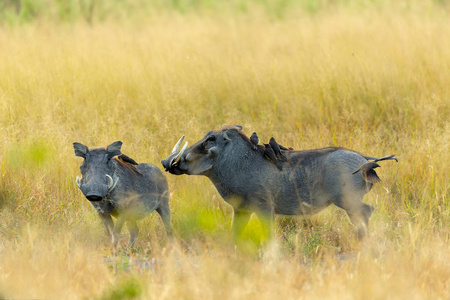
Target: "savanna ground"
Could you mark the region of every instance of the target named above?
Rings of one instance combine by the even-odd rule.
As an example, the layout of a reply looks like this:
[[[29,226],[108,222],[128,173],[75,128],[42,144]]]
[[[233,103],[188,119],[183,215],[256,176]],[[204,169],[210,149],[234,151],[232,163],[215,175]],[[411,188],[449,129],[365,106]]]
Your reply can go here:
[[[0,298],[26,298],[257,299],[450,299],[450,186],[449,182],[450,98],[450,11],[446,1],[220,1],[129,1],[91,2],[87,1],[33,1],[1,1],[0,44]],[[269,254],[257,248],[261,230],[257,219],[253,217],[237,252],[229,232],[231,212],[207,178],[167,175],[171,193],[172,222],[176,233],[174,245],[168,246],[160,217],[156,213],[141,221],[136,250],[131,255],[127,248],[128,233],[123,230],[122,251],[113,257],[99,218],[74,183],[82,160],[74,156],[72,142],[77,141],[92,146],[105,146],[116,140],[124,141],[123,152],[140,162],[159,164],[183,133],[191,143],[223,124],[240,124],[249,135],[256,130],[265,143],[273,135],[281,144],[301,149],[340,145],[373,156],[396,154],[400,162],[383,162],[378,174],[382,179],[364,199],[376,208],[371,220],[370,235],[361,245],[355,240],[353,229],[344,211],[331,207],[311,218],[277,219],[277,250]]]

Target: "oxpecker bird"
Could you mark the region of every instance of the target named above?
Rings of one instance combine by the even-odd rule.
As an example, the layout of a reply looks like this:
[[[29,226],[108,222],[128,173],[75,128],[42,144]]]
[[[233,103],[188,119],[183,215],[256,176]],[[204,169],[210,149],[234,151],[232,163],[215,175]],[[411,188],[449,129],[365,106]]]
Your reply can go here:
[[[352,173],[352,175],[357,173],[360,171],[362,172],[362,176],[367,182],[374,183],[380,182],[381,180],[378,176],[374,169],[380,167],[376,162],[369,162],[364,164],[360,167],[360,168]]]
[[[273,137],[270,138],[269,144],[274,151],[275,155],[280,159],[283,161],[286,161],[286,158],[282,152],[281,152],[279,144],[277,143]]]
[[[117,157],[117,158],[124,162],[125,163],[127,163],[133,165],[138,165],[138,163],[131,158],[124,154],[122,154]]]
[[[257,146],[259,143],[259,138],[256,132],[253,132],[252,136],[251,134],[250,140],[252,144],[252,148],[255,150],[257,150]]]
[[[280,171],[282,170],[282,163],[277,157],[275,153],[270,144],[264,144],[265,148],[264,151],[264,155],[267,159],[275,164]]]

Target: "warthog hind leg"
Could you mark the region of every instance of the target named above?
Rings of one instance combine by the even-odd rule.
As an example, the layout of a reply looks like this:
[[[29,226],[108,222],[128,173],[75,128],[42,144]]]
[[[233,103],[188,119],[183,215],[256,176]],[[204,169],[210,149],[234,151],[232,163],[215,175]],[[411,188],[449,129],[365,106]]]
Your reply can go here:
[[[170,210],[167,203],[167,206],[161,206],[156,209],[157,213],[160,215],[162,220],[165,227],[166,233],[169,238],[172,238],[173,234],[171,223],[171,215]]]
[[[355,212],[346,211],[346,212],[354,226],[356,227],[356,234],[358,239],[361,240],[366,236],[369,224],[369,220],[374,208],[373,206],[364,203],[360,203],[362,204],[360,210],[361,211]]]

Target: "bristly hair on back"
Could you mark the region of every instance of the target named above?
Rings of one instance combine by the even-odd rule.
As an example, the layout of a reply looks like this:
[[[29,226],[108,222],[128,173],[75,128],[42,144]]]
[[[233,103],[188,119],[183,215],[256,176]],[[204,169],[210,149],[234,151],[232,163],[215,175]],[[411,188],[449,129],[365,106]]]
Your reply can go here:
[[[120,156],[114,158],[119,164],[121,166],[131,174],[134,175],[142,175],[142,173],[138,170],[134,164],[130,163],[127,162],[121,159]]]
[[[212,132],[215,133],[217,133],[215,134],[231,129],[237,129],[239,134],[242,139],[249,143],[249,145],[252,145],[249,138],[242,132],[242,127],[237,125],[222,125],[220,128]]]
[[[217,133],[230,129],[238,129],[236,130],[241,131],[242,129],[242,127],[238,125],[232,125],[227,124],[223,125],[218,129],[213,132]]]
[[[131,174],[134,175],[142,175],[142,173],[135,166],[139,164],[136,162],[131,158],[123,154],[120,155],[114,157],[114,158],[119,164],[121,166]],[[90,152],[102,151],[106,151],[106,148],[101,147],[99,148],[95,148],[90,150]]]
[[[287,151],[292,151],[292,148],[287,148],[279,144],[272,138],[269,144],[257,145],[255,149],[254,146],[249,137],[242,132],[242,127],[233,125],[224,125],[219,129],[212,133],[219,133],[228,130],[233,129],[237,129],[240,137],[242,139],[255,151],[265,159],[276,165],[281,171],[282,167],[282,164],[286,162],[287,160],[286,156],[283,153]],[[274,153],[271,157],[270,152]],[[271,144],[273,143],[276,145],[275,147]],[[269,149],[266,148],[269,147]]]
[[[223,125],[217,130],[213,131],[213,133],[217,133],[215,134],[231,129],[237,129],[238,131],[239,136],[245,141],[247,142],[250,147],[252,147],[252,144],[249,137],[244,133],[242,132],[242,128],[241,126],[233,125]],[[264,154],[264,146],[259,144],[256,151],[262,156],[265,157]]]

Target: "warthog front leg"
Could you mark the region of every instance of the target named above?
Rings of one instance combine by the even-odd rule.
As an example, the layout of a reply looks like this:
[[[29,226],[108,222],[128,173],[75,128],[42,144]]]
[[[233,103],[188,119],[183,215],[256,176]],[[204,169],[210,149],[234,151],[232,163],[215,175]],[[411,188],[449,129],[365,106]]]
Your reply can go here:
[[[258,218],[260,222],[263,233],[264,234],[263,239],[265,239],[261,242],[270,242],[274,236],[274,213],[270,211],[258,211],[257,214]]]
[[[130,238],[129,242],[130,248],[133,248],[134,246],[135,239],[137,236],[139,232],[139,228],[138,228],[136,220],[128,220],[126,223],[130,236]]]
[[[112,231],[114,227],[114,223],[110,215],[108,214],[99,213],[99,215],[105,227],[105,231],[108,236],[111,237]]]
[[[251,216],[251,212],[239,210],[235,210],[233,216],[231,228],[232,228],[232,233],[235,240],[239,238],[245,229],[249,221]]]
[[[121,216],[120,215],[117,219],[112,232],[112,244],[114,248],[116,248],[119,241],[120,234],[123,226],[125,222],[125,218]]]

